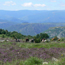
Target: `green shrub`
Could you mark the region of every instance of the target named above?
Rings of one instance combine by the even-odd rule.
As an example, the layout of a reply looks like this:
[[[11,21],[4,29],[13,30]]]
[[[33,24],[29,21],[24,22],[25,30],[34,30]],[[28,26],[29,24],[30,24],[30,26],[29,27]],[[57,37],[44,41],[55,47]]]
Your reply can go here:
[[[5,35],[3,33],[2,38],[5,38]]]
[[[61,38],[60,41],[64,41],[64,38]]]
[[[42,41],[39,39],[35,39],[35,43],[40,43]]]
[[[28,59],[24,62],[24,65],[42,65],[43,60],[36,57],[32,57]]]

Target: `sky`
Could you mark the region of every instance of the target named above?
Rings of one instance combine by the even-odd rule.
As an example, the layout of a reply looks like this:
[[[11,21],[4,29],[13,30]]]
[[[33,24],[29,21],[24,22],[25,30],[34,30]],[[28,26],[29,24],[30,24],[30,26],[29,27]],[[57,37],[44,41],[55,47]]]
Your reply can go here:
[[[65,10],[65,0],[0,0],[0,10],[9,10],[13,11],[24,10]]]

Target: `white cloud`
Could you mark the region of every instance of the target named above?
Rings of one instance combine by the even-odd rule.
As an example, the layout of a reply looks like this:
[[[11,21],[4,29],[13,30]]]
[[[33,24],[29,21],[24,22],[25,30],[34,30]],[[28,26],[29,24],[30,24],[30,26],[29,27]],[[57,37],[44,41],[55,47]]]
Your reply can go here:
[[[6,2],[2,5],[7,5],[8,6],[12,5],[16,5],[16,3],[12,1],[8,1]]]
[[[21,6],[28,7],[32,6],[32,3],[30,2],[28,3],[21,4],[23,5]]]
[[[61,6],[65,6],[65,4],[61,4]]]
[[[51,2],[56,2],[56,0],[51,0]]]
[[[36,7],[45,7],[47,5],[43,4],[34,4],[31,2],[27,3],[22,4],[22,6],[27,7],[33,6]]]
[[[35,7],[45,7],[47,5],[43,4],[34,4]]]

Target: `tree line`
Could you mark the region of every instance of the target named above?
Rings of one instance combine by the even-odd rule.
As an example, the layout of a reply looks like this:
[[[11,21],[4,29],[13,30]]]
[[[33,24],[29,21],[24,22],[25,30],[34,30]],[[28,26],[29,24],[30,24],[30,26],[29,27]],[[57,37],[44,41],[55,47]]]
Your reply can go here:
[[[6,36],[15,38],[22,39],[29,38],[40,39],[44,39],[42,38],[46,39],[49,38],[49,35],[45,33],[41,33],[34,36],[29,35],[27,36],[17,32],[16,31],[10,32],[8,30],[0,29],[0,34],[3,34],[3,38],[5,34]]]

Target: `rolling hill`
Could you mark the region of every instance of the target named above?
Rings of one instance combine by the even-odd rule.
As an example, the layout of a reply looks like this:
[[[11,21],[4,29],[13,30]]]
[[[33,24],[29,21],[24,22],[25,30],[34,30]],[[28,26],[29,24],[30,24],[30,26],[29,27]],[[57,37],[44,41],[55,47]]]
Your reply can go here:
[[[52,27],[54,28],[50,28],[46,31],[44,32],[47,33],[50,37],[51,38],[55,36],[57,36],[59,38],[65,37],[65,27]]]
[[[10,31],[16,31],[21,33],[25,35],[35,35],[43,32],[47,30],[51,27],[54,27],[65,26],[65,10],[24,10],[14,11],[10,11],[0,10],[0,28],[6,29]]]
[[[56,23],[21,23],[23,24],[19,24],[11,26],[8,28],[7,29],[7,30],[12,31],[16,31],[24,35],[30,35],[34,36],[35,35],[43,32],[47,30],[51,27],[52,27],[65,26],[65,23],[58,23],[60,24]]]

